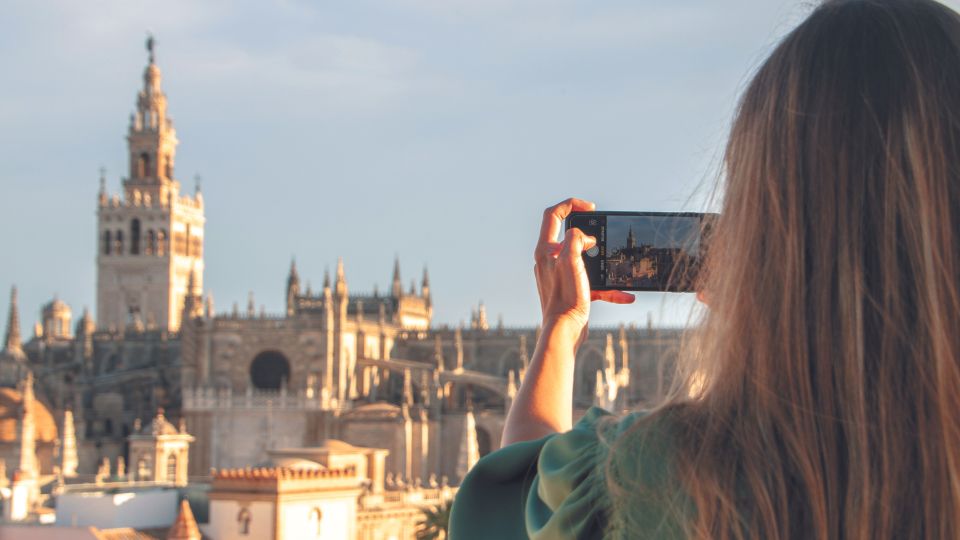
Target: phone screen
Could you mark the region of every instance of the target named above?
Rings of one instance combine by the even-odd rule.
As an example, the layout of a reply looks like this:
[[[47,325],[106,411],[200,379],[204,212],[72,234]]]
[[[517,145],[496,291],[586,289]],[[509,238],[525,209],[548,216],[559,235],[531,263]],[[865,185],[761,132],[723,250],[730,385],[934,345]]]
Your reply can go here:
[[[597,246],[583,254],[592,290],[621,290],[691,292],[696,290],[696,281],[703,250],[704,214],[693,213],[613,212],[572,213],[567,220],[567,228],[575,227],[597,239]]]

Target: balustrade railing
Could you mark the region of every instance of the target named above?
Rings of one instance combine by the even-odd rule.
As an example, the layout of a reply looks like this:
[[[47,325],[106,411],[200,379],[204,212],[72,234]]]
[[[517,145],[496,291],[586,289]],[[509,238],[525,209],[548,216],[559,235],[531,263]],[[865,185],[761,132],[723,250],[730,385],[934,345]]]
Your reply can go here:
[[[244,392],[235,392],[229,388],[196,387],[183,389],[182,396],[183,410],[188,411],[199,411],[233,409],[271,409],[294,410],[345,410],[350,407],[349,402],[340,403],[335,397],[331,397],[325,392],[302,389],[296,392],[255,389],[250,389]]]

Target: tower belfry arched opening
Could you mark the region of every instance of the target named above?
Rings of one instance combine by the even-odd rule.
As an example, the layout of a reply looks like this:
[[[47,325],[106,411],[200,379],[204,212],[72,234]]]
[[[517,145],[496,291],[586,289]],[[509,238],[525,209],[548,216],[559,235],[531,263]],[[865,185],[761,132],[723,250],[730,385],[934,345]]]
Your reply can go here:
[[[142,86],[136,96],[136,108],[130,118],[127,136],[129,176],[122,179],[122,197],[108,197],[103,187],[99,195],[98,234],[104,245],[98,252],[97,324],[100,329],[120,331],[130,324],[128,315],[135,307],[142,321],[153,321],[153,328],[172,332],[179,330],[190,274],[196,272],[193,294],[202,294],[204,210],[202,197],[181,192],[181,186],[174,176],[177,141],[176,131],[167,111],[167,97],[162,88],[162,73],[156,62],[156,42],[151,35],[147,40],[148,63],[144,70]]]

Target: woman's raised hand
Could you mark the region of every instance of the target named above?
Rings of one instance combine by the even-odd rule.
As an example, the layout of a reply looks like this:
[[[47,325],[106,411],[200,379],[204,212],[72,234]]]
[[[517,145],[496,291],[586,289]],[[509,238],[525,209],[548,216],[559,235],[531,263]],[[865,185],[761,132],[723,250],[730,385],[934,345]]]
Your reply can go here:
[[[570,198],[545,210],[538,243],[535,252],[535,273],[541,304],[544,325],[562,323],[572,323],[575,327],[586,328],[589,316],[591,300],[600,300],[615,303],[625,304],[634,302],[634,295],[619,291],[591,291],[581,254],[596,244],[596,239],[577,229],[567,229],[562,242],[556,242],[564,220],[573,211],[592,211],[596,208],[593,203],[574,198]]]

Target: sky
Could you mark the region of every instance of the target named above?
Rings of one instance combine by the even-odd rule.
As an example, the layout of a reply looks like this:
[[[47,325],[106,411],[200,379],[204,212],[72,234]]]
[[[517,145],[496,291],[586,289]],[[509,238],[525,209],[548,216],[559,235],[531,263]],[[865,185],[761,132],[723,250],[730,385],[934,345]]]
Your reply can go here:
[[[270,313],[282,312],[289,261],[295,256],[301,279],[319,289],[325,271],[343,257],[351,291],[388,290],[394,258],[400,259],[405,287],[429,267],[437,325],[469,321],[470,309],[483,300],[492,322],[501,316],[507,326],[535,325],[540,317],[531,256],[543,208],[572,195],[589,200],[606,210],[699,211],[715,180],[724,140],[740,92],[770,48],[810,10],[811,2],[767,0],[614,0],[602,2],[558,0],[235,1],[0,0],[0,186],[0,240],[3,244],[0,289],[19,288],[22,332],[29,336],[42,304],[57,296],[71,305],[76,319],[85,306],[95,310],[96,199],[100,166],[106,168],[109,191],[118,192],[126,164],[125,134],[146,61],[144,41],[148,31],[156,35],[156,55],[180,143],[176,159],[178,178],[188,192],[199,174],[206,205],[205,286],[220,313],[246,301],[249,290]],[[685,296],[644,293],[633,306],[593,306],[593,325],[638,324],[681,325],[692,302]],[[6,325],[5,297],[0,322]]]

